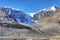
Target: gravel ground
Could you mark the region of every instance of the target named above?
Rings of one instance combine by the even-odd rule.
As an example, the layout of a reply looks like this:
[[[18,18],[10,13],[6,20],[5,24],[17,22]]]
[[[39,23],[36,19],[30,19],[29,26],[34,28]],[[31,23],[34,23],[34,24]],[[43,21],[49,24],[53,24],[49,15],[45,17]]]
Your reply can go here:
[[[19,29],[13,28],[1,27],[0,25],[0,36],[8,36],[21,37],[39,37],[41,35],[37,32],[29,29]]]

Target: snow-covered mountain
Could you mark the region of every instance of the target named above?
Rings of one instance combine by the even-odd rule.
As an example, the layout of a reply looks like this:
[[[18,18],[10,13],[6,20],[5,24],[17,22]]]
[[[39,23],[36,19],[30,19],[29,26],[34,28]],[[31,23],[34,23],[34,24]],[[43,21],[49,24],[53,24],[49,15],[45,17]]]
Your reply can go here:
[[[40,19],[54,14],[52,13],[55,12],[59,10],[60,10],[60,8],[56,6],[51,6],[53,7],[46,8],[41,10],[37,12],[27,14],[23,12],[18,9],[13,8],[9,7],[0,7],[0,21],[3,22],[1,21],[6,22],[10,22],[8,21],[15,23],[13,22],[17,23],[15,22],[19,23],[22,23],[31,24],[35,22],[36,20],[40,20]]]
[[[35,13],[34,17],[32,18],[36,21],[37,20],[43,19],[41,18],[47,17],[53,15],[53,13],[59,10],[60,10],[60,8],[57,6],[51,6],[51,7],[43,9]]]
[[[32,21],[32,17],[29,15],[17,9],[16,9],[9,7],[0,7],[0,17],[1,21],[0,19],[1,23],[2,21],[5,22],[9,22],[10,19],[10,23],[13,19],[14,22],[21,23],[31,24],[35,22]]]

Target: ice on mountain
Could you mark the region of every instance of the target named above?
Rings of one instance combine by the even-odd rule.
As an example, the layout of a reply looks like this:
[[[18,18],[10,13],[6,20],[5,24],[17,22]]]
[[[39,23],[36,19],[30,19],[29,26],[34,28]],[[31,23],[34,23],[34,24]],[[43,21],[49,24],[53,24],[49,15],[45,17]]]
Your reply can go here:
[[[9,8],[9,7],[2,7],[2,8],[0,8],[2,11],[6,13],[6,15],[8,15],[8,17],[13,18],[15,21],[19,23],[21,22],[21,23],[32,24],[32,23],[35,23],[32,21],[32,17],[29,15],[17,9]],[[7,17],[7,16],[6,16]]]
[[[55,6],[53,6],[52,5],[51,10],[56,11],[57,10]]]

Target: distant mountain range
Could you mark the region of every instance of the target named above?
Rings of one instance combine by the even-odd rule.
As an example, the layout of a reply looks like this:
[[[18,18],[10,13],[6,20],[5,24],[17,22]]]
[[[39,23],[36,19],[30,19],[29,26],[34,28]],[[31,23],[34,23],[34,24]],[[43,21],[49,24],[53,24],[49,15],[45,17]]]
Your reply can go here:
[[[60,35],[60,8],[58,6],[52,6],[53,7],[46,8],[39,11],[38,12],[32,13],[31,14],[27,14],[22,11],[19,10],[18,9],[10,8],[10,7],[0,7],[0,36],[4,36],[4,35],[7,36],[10,35],[10,36],[18,36],[18,37],[24,37],[24,36],[26,37],[27,36],[27,37],[29,36],[29,37],[35,37],[36,38],[38,36],[42,38],[42,37],[49,37],[54,35]],[[36,36],[36,37],[35,36]]]
[[[46,8],[34,13],[27,14],[22,11],[20,11],[20,10],[8,7],[0,7],[0,22],[4,22],[3,23],[5,22],[16,23],[22,23],[29,24],[33,24],[39,20],[40,20],[45,17],[47,17],[53,15],[53,12],[55,12],[59,10],[60,10],[60,8],[56,6],[51,6],[53,7]]]
[[[37,20],[41,20],[41,19],[46,17],[51,16],[55,13],[53,12],[58,12],[56,11],[60,10],[60,8],[56,6],[51,6],[51,7],[43,9],[37,12],[35,12],[34,16],[33,14],[33,18],[37,23]]]
[[[23,23],[30,24],[35,23],[32,21],[32,17],[29,15],[17,9],[12,8],[8,7],[0,7],[0,21],[3,22],[10,22],[11,24],[11,22],[15,23],[13,22],[17,23],[15,22],[19,23]]]

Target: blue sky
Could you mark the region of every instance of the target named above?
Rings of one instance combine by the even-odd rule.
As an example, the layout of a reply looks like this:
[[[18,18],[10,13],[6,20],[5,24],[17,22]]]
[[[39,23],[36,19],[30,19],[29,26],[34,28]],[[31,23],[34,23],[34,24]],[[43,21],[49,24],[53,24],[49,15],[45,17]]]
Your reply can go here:
[[[19,9],[24,12],[27,13],[31,13],[36,12],[44,8],[46,8],[50,7],[54,5],[56,5],[60,7],[60,0],[0,0],[0,6],[2,7],[6,6],[15,8]]]

